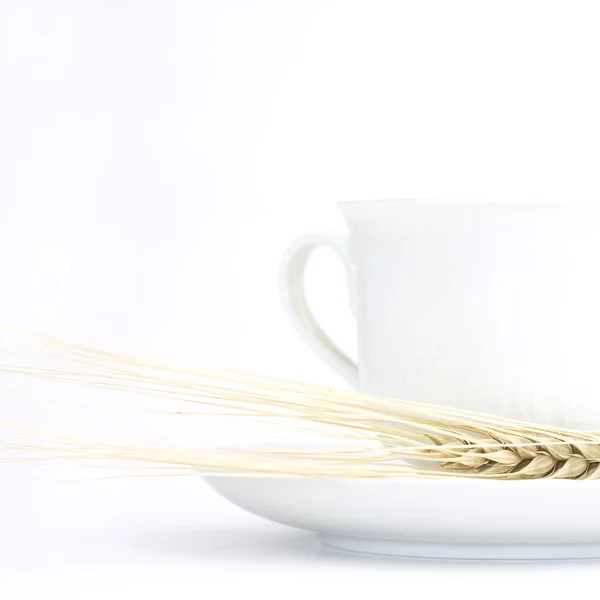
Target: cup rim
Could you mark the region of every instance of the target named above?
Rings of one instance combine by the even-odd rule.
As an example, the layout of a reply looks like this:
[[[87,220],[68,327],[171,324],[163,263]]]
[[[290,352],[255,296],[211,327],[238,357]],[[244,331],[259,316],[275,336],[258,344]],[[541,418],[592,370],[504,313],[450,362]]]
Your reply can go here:
[[[338,208],[350,227],[364,222],[392,228],[399,227],[406,228],[417,222],[423,227],[433,227],[435,222],[441,226],[449,226],[457,221],[472,223],[474,219],[483,220],[500,218],[505,219],[521,218],[536,219],[550,214],[566,216],[572,214],[593,215],[596,221],[600,213],[600,201],[587,199],[566,200],[562,201],[552,200],[512,200],[464,198],[460,199],[422,198],[406,198],[408,199],[352,200],[340,202]]]
[[[522,199],[512,198],[508,199],[462,198],[454,198],[414,197],[402,199],[346,200],[338,203],[338,209],[348,218],[356,219],[366,216],[373,218],[384,218],[388,215],[402,213],[430,215],[434,212],[447,215],[458,214],[470,215],[503,214],[511,215],[520,213],[533,214],[540,212],[557,211],[562,212],[579,211],[592,209],[600,210],[600,199],[571,199],[567,198],[562,200]]]
[[[410,197],[406,198],[390,198],[358,199],[346,200],[338,202],[338,206],[342,207],[363,206],[408,206],[413,205],[426,206],[430,205],[451,206],[478,206],[489,207],[493,206],[510,207],[523,207],[579,206],[600,205],[600,198],[596,199],[577,200],[569,199],[560,200],[552,199],[535,199],[524,197],[489,198],[479,197]]]

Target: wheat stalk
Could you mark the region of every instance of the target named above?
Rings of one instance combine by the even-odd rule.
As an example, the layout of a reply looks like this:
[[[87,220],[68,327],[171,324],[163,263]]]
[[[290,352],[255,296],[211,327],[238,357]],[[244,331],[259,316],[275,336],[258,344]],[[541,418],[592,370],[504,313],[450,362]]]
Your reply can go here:
[[[505,479],[535,479],[539,478],[600,479],[600,433],[541,426],[469,411],[333,389],[329,387],[216,367],[186,369],[116,354],[11,329],[30,344],[25,352],[4,352],[11,360],[0,366],[0,373],[84,386],[121,393],[121,398],[140,397],[168,402],[167,414],[194,414],[213,419],[242,420],[250,427],[268,425],[281,434],[291,430],[309,435],[318,441],[314,450],[293,450],[272,446],[260,449],[244,447],[236,449],[173,447],[95,441],[15,426],[24,436],[0,438],[0,447],[8,452],[4,459],[17,461],[96,460],[148,468],[152,474],[204,473],[213,475],[366,478],[411,477],[459,477]]]

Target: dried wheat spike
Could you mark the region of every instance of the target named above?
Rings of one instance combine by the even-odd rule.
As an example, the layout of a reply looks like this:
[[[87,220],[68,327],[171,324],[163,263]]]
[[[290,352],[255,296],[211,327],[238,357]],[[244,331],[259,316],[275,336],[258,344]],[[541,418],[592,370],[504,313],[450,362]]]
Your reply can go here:
[[[0,461],[96,460],[171,473],[266,476],[372,478],[403,477],[465,477],[487,479],[600,479],[600,432],[570,430],[534,424],[466,410],[371,395],[270,376],[210,366],[189,368],[164,364],[69,343],[1,326],[1,330],[27,342],[25,350],[0,352],[8,362],[0,363],[3,384],[13,377],[26,377],[49,383],[73,384],[104,392],[100,404],[105,407],[113,394],[116,401],[140,402],[140,411],[193,419],[205,419],[213,425],[218,421],[274,433],[283,440],[290,432],[308,436],[317,444],[316,449],[287,450],[275,444],[265,448],[241,447],[221,451],[198,439],[198,446],[182,447],[154,443],[141,445],[124,442],[94,440],[6,424],[20,436],[0,436]]]
[[[427,457],[433,460],[446,472],[453,471],[500,479],[533,479],[542,478],[565,479],[600,479],[600,445],[586,443],[576,444],[563,442],[554,438],[528,439],[520,436],[506,435],[503,439],[483,438],[476,443],[444,436],[430,436],[435,445],[427,451]]]

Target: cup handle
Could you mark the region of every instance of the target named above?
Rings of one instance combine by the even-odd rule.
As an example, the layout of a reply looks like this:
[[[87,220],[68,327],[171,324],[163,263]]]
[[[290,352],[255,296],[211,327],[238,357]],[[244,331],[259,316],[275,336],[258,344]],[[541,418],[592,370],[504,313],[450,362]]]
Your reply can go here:
[[[309,234],[299,237],[289,248],[283,256],[280,269],[279,285],[282,301],[288,317],[303,340],[318,356],[355,389],[358,385],[358,371],[356,363],[349,357],[330,339],[314,317],[307,300],[305,290],[305,272],[310,257],[317,247],[328,247],[338,255],[346,271],[350,304],[352,311],[356,317],[355,270],[351,261],[348,236],[341,234],[325,233],[323,234]]]

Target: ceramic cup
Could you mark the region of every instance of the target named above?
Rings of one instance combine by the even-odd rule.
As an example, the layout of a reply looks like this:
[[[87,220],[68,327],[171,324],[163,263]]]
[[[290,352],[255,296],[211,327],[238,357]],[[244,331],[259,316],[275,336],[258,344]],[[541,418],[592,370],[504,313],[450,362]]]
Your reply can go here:
[[[593,204],[490,203],[481,201],[449,202],[435,200],[349,201],[339,205],[349,227],[349,234],[316,234],[300,237],[289,249],[282,262],[280,284],[283,301],[290,319],[309,346],[355,388],[371,393],[485,412],[538,423],[577,428],[600,428],[600,208]],[[304,291],[304,272],[311,253],[319,246],[327,246],[338,254],[348,275],[350,300],[358,323],[358,365],[333,343],[311,313]]]

